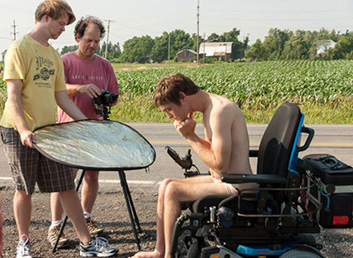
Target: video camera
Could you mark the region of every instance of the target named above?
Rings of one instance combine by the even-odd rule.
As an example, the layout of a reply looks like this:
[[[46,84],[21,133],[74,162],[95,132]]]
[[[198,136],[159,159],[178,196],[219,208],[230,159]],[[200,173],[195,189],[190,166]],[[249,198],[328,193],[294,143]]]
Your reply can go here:
[[[103,115],[103,119],[107,120],[108,118],[108,114],[110,114],[110,109],[113,103],[114,104],[117,100],[119,95],[115,94],[109,92],[111,91],[103,89],[102,88],[101,93],[98,97],[94,98],[93,99],[93,103],[95,110],[97,114],[101,114]],[[107,107],[107,106],[109,106],[109,111]]]

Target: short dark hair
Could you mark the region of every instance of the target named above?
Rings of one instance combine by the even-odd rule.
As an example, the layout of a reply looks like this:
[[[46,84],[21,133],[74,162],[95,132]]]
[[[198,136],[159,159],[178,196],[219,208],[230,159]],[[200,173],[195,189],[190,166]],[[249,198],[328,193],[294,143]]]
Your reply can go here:
[[[179,92],[183,92],[187,95],[191,95],[195,94],[200,91],[200,88],[188,77],[180,73],[175,73],[161,78],[156,87],[156,89],[153,97],[153,101],[154,105],[158,107],[158,106],[163,105],[169,103],[173,103],[177,105],[181,105]]]
[[[40,3],[35,12],[35,21],[38,22],[42,19],[44,15],[47,15],[53,19],[56,20],[62,17],[62,15],[67,14],[69,18],[69,20],[68,25],[72,23],[76,20],[76,18],[71,8],[67,2],[63,0],[45,0],[41,3]]]
[[[75,27],[74,34],[75,40],[77,40],[76,36],[77,34],[79,38],[82,38],[84,34],[85,30],[90,23],[96,24],[100,31],[100,39],[102,39],[104,37],[105,33],[105,28],[102,21],[98,18],[93,16],[84,16],[86,17],[81,17],[81,18],[77,23]]]

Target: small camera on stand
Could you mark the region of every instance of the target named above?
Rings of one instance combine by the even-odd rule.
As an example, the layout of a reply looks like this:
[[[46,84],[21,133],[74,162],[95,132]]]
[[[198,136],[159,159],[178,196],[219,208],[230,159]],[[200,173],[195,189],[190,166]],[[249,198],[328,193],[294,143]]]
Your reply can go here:
[[[111,107],[117,100],[119,95],[111,93],[110,92],[109,90],[105,90],[103,89],[98,97],[94,98],[93,99],[93,103],[96,113],[102,115],[104,120],[108,120],[109,115],[111,112]],[[108,108],[109,106],[109,110]]]

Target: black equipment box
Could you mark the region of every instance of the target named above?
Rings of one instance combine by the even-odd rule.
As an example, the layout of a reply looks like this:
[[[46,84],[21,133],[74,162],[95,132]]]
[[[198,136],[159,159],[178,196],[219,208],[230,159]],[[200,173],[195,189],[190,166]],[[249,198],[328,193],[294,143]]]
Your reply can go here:
[[[305,165],[305,169],[311,171],[315,177],[320,178],[323,183],[327,185],[334,185],[336,189],[334,193],[325,193],[321,191],[322,208],[320,212],[320,219],[319,224],[325,228],[349,228],[353,227],[353,168],[347,165],[332,155],[324,154],[312,154],[304,157]]]
[[[331,155],[325,154],[312,154],[304,157],[305,163],[305,169],[309,170],[317,177],[321,178],[322,182],[326,184],[332,184],[336,186],[341,185],[353,185],[353,168],[347,165],[335,157]]]

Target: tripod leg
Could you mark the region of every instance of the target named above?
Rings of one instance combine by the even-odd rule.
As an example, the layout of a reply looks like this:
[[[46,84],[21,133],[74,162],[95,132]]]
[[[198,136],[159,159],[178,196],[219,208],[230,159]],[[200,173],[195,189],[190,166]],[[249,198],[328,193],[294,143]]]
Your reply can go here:
[[[63,233],[68,217],[69,216],[65,215],[63,222],[61,226],[60,231],[55,244],[52,250],[52,253],[55,253],[60,239]],[[77,193],[79,189],[84,177],[86,171],[84,170],[83,169],[79,180],[76,186],[76,191]]]
[[[138,217],[134,205],[129,188],[128,184],[127,183],[126,176],[124,171],[122,171],[123,175],[123,178],[120,179],[125,181],[124,182],[127,191],[127,195],[131,208],[135,222],[137,226],[139,234],[140,233],[142,233],[142,231]]]
[[[135,221],[133,216],[131,204],[131,200],[129,199],[129,195],[131,198],[127,184],[124,171],[120,170],[119,169],[119,174],[120,180],[124,195],[128,211],[130,217],[131,223],[135,238],[137,246],[139,251],[141,250],[140,244],[140,240],[136,229]]]

